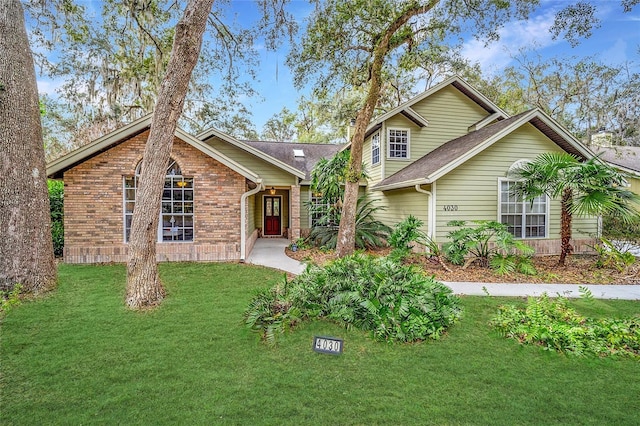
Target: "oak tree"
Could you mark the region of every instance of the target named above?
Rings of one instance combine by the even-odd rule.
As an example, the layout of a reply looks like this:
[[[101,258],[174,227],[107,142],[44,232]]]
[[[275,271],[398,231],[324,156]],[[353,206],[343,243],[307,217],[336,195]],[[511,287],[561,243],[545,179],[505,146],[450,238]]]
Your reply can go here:
[[[56,277],[49,211],[49,202],[39,106],[34,64],[25,26],[23,10],[20,0],[3,0],[0,4],[0,153],[0,227],[2,234],[0,241],[0,291],[10,291],[18,284],[22,285],[23,291],[36,294],[52,289],[55,285]]]

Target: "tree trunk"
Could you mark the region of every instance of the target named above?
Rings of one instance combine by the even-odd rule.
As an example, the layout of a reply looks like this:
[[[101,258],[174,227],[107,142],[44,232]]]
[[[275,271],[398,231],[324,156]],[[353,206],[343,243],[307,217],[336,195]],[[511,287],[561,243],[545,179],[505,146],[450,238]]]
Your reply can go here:
[[[572,190],[566,187],[562,194],[561,205],[561,252],[559,260],[559,265],[564,266],[566,259],[573,251],[573,247],[570,242],[572,234],[571,228],[572,224],[572,216],[569,210],[570,204],[573,197]]]
[[[34,65],[25,27],[23,11],[20,0],[2,0],[0,4],[0,203],[0,227],[2,234],[0,241],[0,291],[12,290],[16,284],[22,284],[24,292],[37,294],[55,288],[56,272],[51,231],[49,202],[39,104]]]
[[[127,272],[127,282],[126,303],[129,308],[139,309],[156,305],[164,298],[165,292],[158,275],[156,256],[157,233],[164,182],[178,120],[182,112],[184,100],[192,73],[199,57],[204,30],[214,0],[191,0],[187,6],[183,16],[176,26],[174,41],[166,74],[161,85],[151,125],[149,137],[145,147],[139,188],[133,216],[129,248],[129,258]]]
[[[427,12],[433,8],[439,1],[434,1],[426,5],[413,4],[389,26],[379,39],[378,43],[373,52],[370,70],[369,88],[365,103],[356,118],[354,133],[351,140],[351,154],[345,187],[345,191],[343,207],[337,241],[336,252],[337,257],[343,257],[354,252],[356,235],[356,219],[359,184],[362,174],[362,164],[363,148],[367,127],[374,114],[383,82],[382,75],[382,70],[387,54],[399,45],[392,45],[391,40],[398,30],[408,22],[410,18]]]

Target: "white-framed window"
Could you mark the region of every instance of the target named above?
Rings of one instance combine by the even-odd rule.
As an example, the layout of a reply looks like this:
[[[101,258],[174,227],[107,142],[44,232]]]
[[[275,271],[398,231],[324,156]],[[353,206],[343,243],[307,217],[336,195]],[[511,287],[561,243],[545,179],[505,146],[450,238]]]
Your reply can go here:
[[[548,236],[549,216],[549,201],[546,195],[537,197],[532,201],[524,201],[513,195],[512,190],[515,181],[507,179],[499,179],[499,207],[498,211],[499,221],[504,224],[508,225],[509,232],[517,238],[544,238]]]
[[[372,165],[376,165],[380,163],[380,132],[377,132],[372,136],[371,141],[371,161]]]
[[[328,203],[325,202],[321,194],[317,194],[311,193],[310,204],[309,208],[310,214],[310,227],[312,228],[318,225],[318,222],[327,214],[329,207]]]
[[[158,230],[158,242],[183,241],[194,241],[194,191],[193,178],[185,178],[175,160],[169,159],[162,197],[160,219]],[[140,161],[136,168],[134,176],[125,176],[123,180],[124,214],[124,234],[125,242],[129,241],[133,214],[142,161]]]
[[[388,158],[397,159],[408,159],[410,155],[410,133],[409,129],[403,129],[389,128],[387,134]]]

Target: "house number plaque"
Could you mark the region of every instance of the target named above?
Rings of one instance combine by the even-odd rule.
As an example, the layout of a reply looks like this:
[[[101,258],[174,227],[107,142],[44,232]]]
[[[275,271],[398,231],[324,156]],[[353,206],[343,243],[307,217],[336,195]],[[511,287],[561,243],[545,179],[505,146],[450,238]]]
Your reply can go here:
[[[443,208],[444,211],[458,211],[458,205],[444,205]]]
[[[313,346],[313,350],[317,352],[329,354],[338,355],[342,354],[343,348],[343,339],[321,336],[314,336]]]

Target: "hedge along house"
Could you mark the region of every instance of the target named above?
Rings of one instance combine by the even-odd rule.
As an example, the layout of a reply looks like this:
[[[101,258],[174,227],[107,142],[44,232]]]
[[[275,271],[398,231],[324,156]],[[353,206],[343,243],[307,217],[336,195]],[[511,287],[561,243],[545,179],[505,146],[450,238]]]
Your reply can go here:
[[[301,186],[306,197],[310,169],[320,158],[333,156],[341,147],[336,145],[308,145],[266,142],[242,142],[214,129],[196,137],[177,129],[165,180],[158,234],[157,256],[159,261],[241,261],[247,257],[258,237],[299,237],[301,225],[308,226],[308,216],[302,212]],[[71,263],[126,262],[128,241],[142,156],[149,133],[151,116],[146,116],[48,164],[47,170],[48,178],[64,180],[65,237],[64,262]]]
[[[531,160],[541,153],[565,151],[583,159],[591,158],[593,153],[561,126],[541,111],[535,109],[511,117],[480,93],[461,79],[454,77],[446,80],[376,119],[368,126],[364,148],[364,159],[369,175],[368,189],[386,209],[381,218],[388,224],[394,224],[411,214],[425,222],[423,231],[438,243],[446,242],[447,233],[454,229],[446,225],[453,220],[495,220],[509,225],[509,230],[518,238],[523,239],[536,248],[537,254],[557,254],[560,250],[560,201],[539,197],[532,203],[519,201],[508,192],[513,181],[509,177],[509,171],[521,162]],[[597,218],[576,218],[572,221],[575,252],[586,252],[599,230]]]

